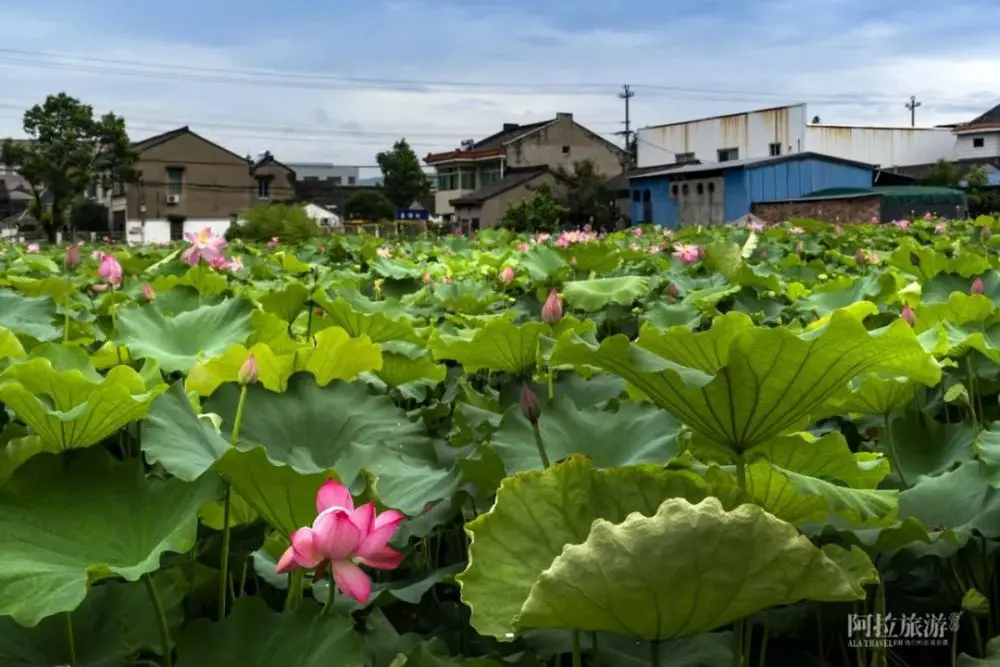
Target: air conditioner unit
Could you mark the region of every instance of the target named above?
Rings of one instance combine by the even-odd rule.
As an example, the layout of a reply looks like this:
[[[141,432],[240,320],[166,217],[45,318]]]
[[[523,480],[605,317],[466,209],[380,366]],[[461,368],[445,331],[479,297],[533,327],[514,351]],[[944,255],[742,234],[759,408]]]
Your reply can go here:
[[[180,203],[181,196],[177,194],[168,194],[166,198],[166,203],[169,205],[176,205]]]

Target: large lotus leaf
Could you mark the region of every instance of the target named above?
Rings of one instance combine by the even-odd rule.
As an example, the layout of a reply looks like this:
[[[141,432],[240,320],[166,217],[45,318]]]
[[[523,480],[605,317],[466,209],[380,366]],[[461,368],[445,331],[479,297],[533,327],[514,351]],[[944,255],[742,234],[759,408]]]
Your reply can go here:
[[[925,282],[922,286],[921,295],[923,303],[946,303],[953,293],[969,294],[975,278],[971,276],[966,277],[956,274],[947,273],[937,275],[932,280]],[[976,276],[982,278],[984,289],[984,294],[994,301],[1000,301],[1000,279],[996,271],[991,271],[981,276]]]
[[[589,364],[620,375],[651,400],[675,415],[704,437],[740,452],[805,424],[853,378],[869,371],[904,376],[931,386],[940,381],[941,369],[923,349],[909,325],[901,321],[870,333],[853,315],[838,310],[821,329],[797,334],[785,328],[757,328],[746,314],[732,312],[715,319],[710,331],[697,333],[678,326],[665,332],[646,326],[635,345],[622,335],[613,336],[599,343],[568,333],[560,338],[553,353],[553,363]]]
[[[598,517],[584,542],[567,546],[535,582],[518,618],[518,628],[567,628],[618,633],[653,641],[691,636],[709,632],[764,609],[810,600],[825,602],[862,600],[866,595],[864,587],[878,576],[868,557],[858,547],[847,553],[832,545],[821,551],[793,527],[752,504],[744,504],[728,512],[717,498],[709,497],[695,505],[683,498],[667,499],[653,517],[634,512],[618,524]]]
[[[684,497],[697,503],[712,491],[700,477],[688,471],[670,471],[651,465],[598,470],[583,456],[573,456],[545,470],[520,473],[503,481],[492,509],[465,525],[470,538],[469,566],[457,579],[461,587],[461,598],[471,608],[471,623],[481,634],[509,640],[533,584],[563,551],[565,545],[584,543],[590,533],[593,521],[600,518],[620,522],[633,511],[651,515],[667,498]],[[737,504],[736,495],[723,493],[731,504]]]
[[[934,476],[953,468],[959,463],[970,460],[975,456],[976,426],[971,421],[941,422],[925,411],[914,408],[906,411],[890,423],[891,441],[884,437],[879,443],[880,450],[892,458],[906,484],[914,484],[921,476]]]
[[[390,341],[382,344],[382,366],[376,373],[378,377],[389,386],[396,387],[419,381],[425,381],[433,383],[439,383],[445,380],[447,373],[446,367],[442,364],[435,363],[427,350],[414,344],[403,341]]]
[[[67,620],[63,615],[48,617],[32,628],[25,628],[9,618],[0,618],[0,664],[10,667],[45,667],[74,664],[84,667],[118,667],[132,663],[132,657],[140,650],[160,652],[162,640],[157,629],[157,618],[154,614],[146,586],[141,583],[108,582],[92,588],[85,601],[70,615],[73,637],[72,647],[69,640]],[[184,593],[172,585],[167,575],[153,577],[170,627],[179,627],[183,619],[182,604]]]
[[[990,639],[986,646],[985,654],[983,658],[975,658],[965,653],[960,654],[954,667],[1000,667],[1000,637],[995,637]]]
[[[520,376],[535,367],[540,338],[552,332],[549,325],[535,321],[517,325],[503,319],[496,319],[488,322],[480,329],[460,330],[458,335],[443,334],[435,329],[427,345],[437,360],[452,360],[460,363],[468,374],[482,369],[501,371]]]
[[[539,244],[530,249],[521,259],[520,264],[529,274],[533,280],[543,282],[563,270],[568,268],[568,264],[554,247],[547,245]]]
[[[293,611],[281,613],[270,610],[262,599],[257,597],[242,597],[236,601],[231,612],[220,625],[202,618],[190,625],[179,638],[177,667],[218,667],[222,665],[239,665],[243,667],[274,667],[279,664],[299,667],[328,667],[332,664],[342,667],[363,667],[365,663],[361,637],[355,632],[351,617],[342,615],[323,615],[317,603],[305,600]]]
[[[979,461],[968,461],[953,470],[937,476],[920,478],[913,487],[903,492],[900,497],[900,519],[915,518],[926,527],[933,537],[942,537],[954,543],[964,544],[974,530],[989,539],[1000,537],[1000,490],[993,488],[981,472]]]
[[[880,292],[878,275],[874,274],[856,278],[843,276],[814,290],[810,295],[796,302],[796,309],[802,312],[808,312],[820,317],[828,315],[836,310],[848,307],[860,301],[865,301],[875,296]]]
[[[218,304],[180,313],[170,319],[166,317],[152,304],[119,310],[117,328],[118,341],[127,346],[133,356],[155,358],[165,372],[189,372],[200,359],[221,356],[234,344],[245,342],[251,331],[250,325],[253,308],[251,303],[242,299],[231,299]]]
[[[599,274],[607,274],[614,270],[621,262],[621,257],[618,249],[603,243],[595,242],[575,243],[567,248],[560,248],[559,251],[565,260],[575,260],[574,266],[578,271],[587,272],[595,272]]]
[[[224,382],[237,382],[240,369],[252,353],[258,365],[258,381],[267,389],[277,392],[283,391],[295,369],[296,354],[275,354],[267,344],[259,343],[249,348],[241,344],[230,347],[223,355],[202,361],[191,369],[186,379],[186,387],[202,396],[209,396]]]
[[[117,576],[133,582],[159,568],[161,556],[168,552],[184,553],[195,544],[198,508],[219,493],[218,478],[207,475],[195,483],[145,478],[138,474],[134,461],[115,462],[105,450],[96,448],[60,455],[44,454],[31,458],[0,490],[0,563],[0,616],[10,616],[22,625],[33,626],[48,616],[76,609],[87,597],[88,583]]]
[[[612,304],[628,306],[644,297],[649,289],[650,281],[649,277],[633,276],[621,276],[623,277],[601,278],[566,283],[563,289],[562,296],[567,305],[572,308],[588,312],[597,312]]]
[[[382,364],[381,348],[365,335],[352,338],[348,332],[338,327],[330,327],[315,335],[315,346],[300,351],[296,360],[296,370],[306,370],[314,375],[318,384],[326,385],[335,380],[351,381],[364,372],[381,370]]]
[[[665,463],[678,454],[678,436],[683,426],[668,413],[648,404],[625,403],[616,412],[594,409],[578,409],[568,397],[561,396],[543,407],[538,426],[549,461],[556,461],[574,454],[586,455],[599,469],[642,463]],[[531,424],[523,415],[519,406],[512,406],[504,415],[499,429],[491,438],[492,446],[501,459],[508,474],[542,467]]]
[[[366,335],[374,342],[383,342],[397,340],[409,340],[414,338],[413,325],[398,306],[389,302],[373,302],[366,299],[359,294],[343,294],[332,300],[321,290],[317,290],[311,298],[322,308],[333,323],[347,331],[352,336],[356,337]]]
[[[23,346],[14,333],[9,329],[0,327],[0,360],[23,357],[26,353]]]
[[[56,308],[55,303],[51,297],[32,298],[9,290],[0,290],[0,326],[12,331],[17,334],[23,334],[41,341],[47,341],[57,339],[63,335],[62,328],[55,326],[53,322],[56,317]]]
[[[32,457],[44,451],[58,451],[60,448],[45,444],[39,436],[30,433],[29,429],[17,423],[8,423],[0,434],[0,486],[22,465]]]
[[[259,300],[264,312],[273,313],[287,323],[293,323],[309,300],[309,289],[301,283],[296,281],[288,284],[285,288],[268,290]]]
[[[828,402],[827,411],[832,415],[840,414],[863,415],[885,415],[901,409],[912,403],[918,393],[919,385],[906,377],[886,377],[872,373],[853,379],[848,389],[838,394]]]
[[[149,390],[141,375],[128,366],[116,366],[103,378],[93,368],[58,370],[49,358],[41,357],[13,364],[0,375],[0,400],[13,410],[20,420],[31,426],[40,437],[47,448],[61,450],[91,446],[112,435],[128,423],[144,416],[154,398],[166,387],[162,384]]]
[[[658,643],[659,664],[671,667],[732,667],[732,658],[733,632],[724,631]],[[581,633],[579,637],[582,651],[592,651],[596,643],[601,664],[611,667],[648,667],[654,648],[645,642],[639,642],[632,638],[609,633]],[[572,633],[568,631],[550,630],[537,630],[525,634],[523,641],[541,661],[572,651]]]

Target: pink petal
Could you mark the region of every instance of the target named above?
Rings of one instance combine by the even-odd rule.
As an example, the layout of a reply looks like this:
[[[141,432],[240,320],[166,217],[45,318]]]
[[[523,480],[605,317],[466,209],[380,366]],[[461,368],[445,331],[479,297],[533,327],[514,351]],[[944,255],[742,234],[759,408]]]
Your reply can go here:
[[[349,510],[354,510],[353,499],[347,487],[332,479],[324,483],[317,493],[316,502],[316,508],[317,512],[322,512],[333,507],[340,507]]]
[[[187,241],[191,243],[195,243],[197,239],[197,235],[195,233],[191,232],[186,232],[185,231],[184,236]]]
[[[323,555],[316,547],[315,540],[315,536],[312,530],[308,528],[301,528],[291,534],[292,549],[294,550],[297,562],[302,566],[308,568],[316,567],[323,559]]]
[[[400,513],[394,510],[390,510],[377,517],[371,530],[367,535],[362,536],[362,539],[355,552],[358,557],[365,558],[370,558],[384,549],[395,533],[400,523],[405,517]]]
[[[374,503],[367,503],[356,510],[351,514],[352,521],[358,528],[363,538],[369,534],[376,520],[376,512]]]
[[[332,561],[345,559],[355,553],[362,539],[362,535],[359,529],[351,522],[350,513],[342,508],[331,508],[320,513],[314,522],[312,528],[315,540],[315,546],[323,555],[327,559]]]
[[[368,602],[371,593],[372,581],[357,565],[345,560],[337,560],[332,563],[334,581],[337,587],[341,592],[363,604]]]
[[[389,570],[394,570],[401,564],[404,559],[404,555],[389,547],[384,548],[366,557],[358,557],[359,562],[376,569]]]
[[[288,572],[295,568],[298,564],[295,557],[294,547],[288,547],[279,560],[276,567],[276,572],[280,574]]]
[[[391,526],[395,529],[406,518],[404,514],[396,510],[390,509],[379,514],[375,520],[374,525],[375,529]]]

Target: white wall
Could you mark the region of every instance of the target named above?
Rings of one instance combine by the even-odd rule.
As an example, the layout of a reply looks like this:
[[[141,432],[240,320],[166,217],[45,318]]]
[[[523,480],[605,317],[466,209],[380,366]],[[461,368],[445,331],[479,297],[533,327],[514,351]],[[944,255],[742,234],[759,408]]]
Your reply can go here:
[[[954,159],[958,160],[963,159],[990,158],[1000,157],[1000,130],[993,129],[979,132],[958,135],[955,146]],[[973,138],[982,138],[984,145],[980,149],[973,146]]]
[[[639,168],[676,162],[677,153],[694,153],[694,158],[703,162],[717,162],[719,149],[738,148],[738,159],[769,157],[771,143],[781,143],[781,154],[800,152],[806,150],[803,145],[807,121],[806,104],[782,107],[646,128],[637,131],[637,164]]]
[[[140,220],[131,220],[127,222],[128,236],[128,243],[132,245],[163,244],[170,244],[170,222],[165,220],[147,220],[144,225]],[[214,234],[219,235],[224,234],[231,224],[229,219],[213,219],[209,220],[186,220],[183,224],[184,233],[197,233],[206,227],[211,228]]]
[[[950,129],[928,128],[891,128],[813,125],[807,125],[804,150],[881,166],[885,168],[927,164],[943,159],[950,159],[955,149],[955,136]]]

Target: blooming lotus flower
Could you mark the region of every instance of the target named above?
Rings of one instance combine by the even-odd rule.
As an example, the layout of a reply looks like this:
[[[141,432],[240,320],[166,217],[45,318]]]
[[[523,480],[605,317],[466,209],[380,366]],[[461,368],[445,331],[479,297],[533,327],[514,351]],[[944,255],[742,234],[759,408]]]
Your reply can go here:
[[[118,261],[111,254],[104,254],[101,258],[101,262],[99,267],[98,274],[105,282],[115,288],[121,284],[123,275],[122,268]]]
[[[633,235],[637,237],[639,237],[643,236],[643,229],[640,227],[634,227],[632,230]]]
[[[100,261],[104,256],[106,254],[99,250],[95,250],[90,254],[91,258]]]
[[[203,257],[210,265],[221,253],[228,244],[222,236],[214,234],[210,227],[206,227],[197,233],[185,233],[185,238],[191,245],[182,253],[181,258],[191,266],[196,266]]]
[[[530,246],[526,243],[520,243],[517,247],[518,251],[525,252],[526,252],[530,250]]]
[[[933,215],[930,211],[924,213],[924,220],[932,220],[934,216]]]
[[[970,288],[970,294],[983,294],[985,291],[985,286],[983,281],[981,277],[977,277],[972,284]]]
[[[500,280],[504,285],[508,285],[512,283],[515,279],[516,275],[514,269],[509,266],[505,266],[500,275]]]
[[[691,264],[699,260],[703,255],[703,250],[697,245],[687,244],[683,244],[676,247],[673,253],[673,256],[678,258],[683,264]]]
[[[561,300],[555,289],[552,289],[541,310],[541,317],[544,322],[550,325],[554,325],[558,323],[562,316],[563,312]]]
[[[40,244],[36,243],[32,243],[27,245],[26,250],[27,253],[36,253],[40,252]]]
[[[153,287],[149,283],[145,283],[142,288],[142,296],[144,300],[149,301],[154,301],[156,298],[156,293]]]
[[[944,233],[947,231],[947,225],[944,223],[937,223],[934,228],[934,232],[939,234]]]
[[[381,258],[387,258],[391,257],[392,252],[390,248],[386,247],[381,247],[376,250],[377,256]]]
[[[916,317],[914,312],[909,304],[905,304],[901,312],[900,317],[905,321],[912,326],[914,326],[916,322]]]
[[[793,226],[788,229],[788,233],[795,235],[800,235],[805,233],[805,230],[802,228],[797,226]]]
[[[648,248],[648,250],[649,254],[654,255],[659,254],[662,250],[661,246],[657,245],[653,245]]]
[[[763,232],[765,228],[764,224],[760,222],[750,222],[749,225],[749,229],[753,232]]]
[[[212,259],[209,263],[212,268],[219,270],[225,269],[228,266],[229,262],[228,258],[221,254],[219,254],[212,258]]]
[[[333,480],[329,480],[319,489],[316,499],[317,516],[311,527],[300,528],[291,535],[291,545],[280,558],[276,570],[280,574],[298,567],[311,569],[330,564],[334,583],[341,592],[363,604],[370,599],[372,581],[358,565],[362,564],[377,569],[394,570],[402,561],[404,556],[387,545],[405,517],[394,509],[378,514],[372,502],[355,509],[349,489]]]
[[[876,225],[879,223],[879,218],[876,214],[871,217],[871,224]]]
[[[279,237],[272,237],[272,239],[271,240],[267,242],[266,247],[271,248],[272,248],[276,247],[279,243]]]
[[[231,257],[228,263],[225,268],[231,271],[238,271],[243,270],[244,266],[241,259],[235,256]]]
[[[905,219],[900,220],[895,220],[891,223],[898,228],[903,229],[908,229],[911,225],[910,221]]]
[[[69,245],[66,250],[64,256],[64,266],[68,269],[72,270],[79,266],[81,262],[81,256],[80,247],[81,245],[78,241]]]

